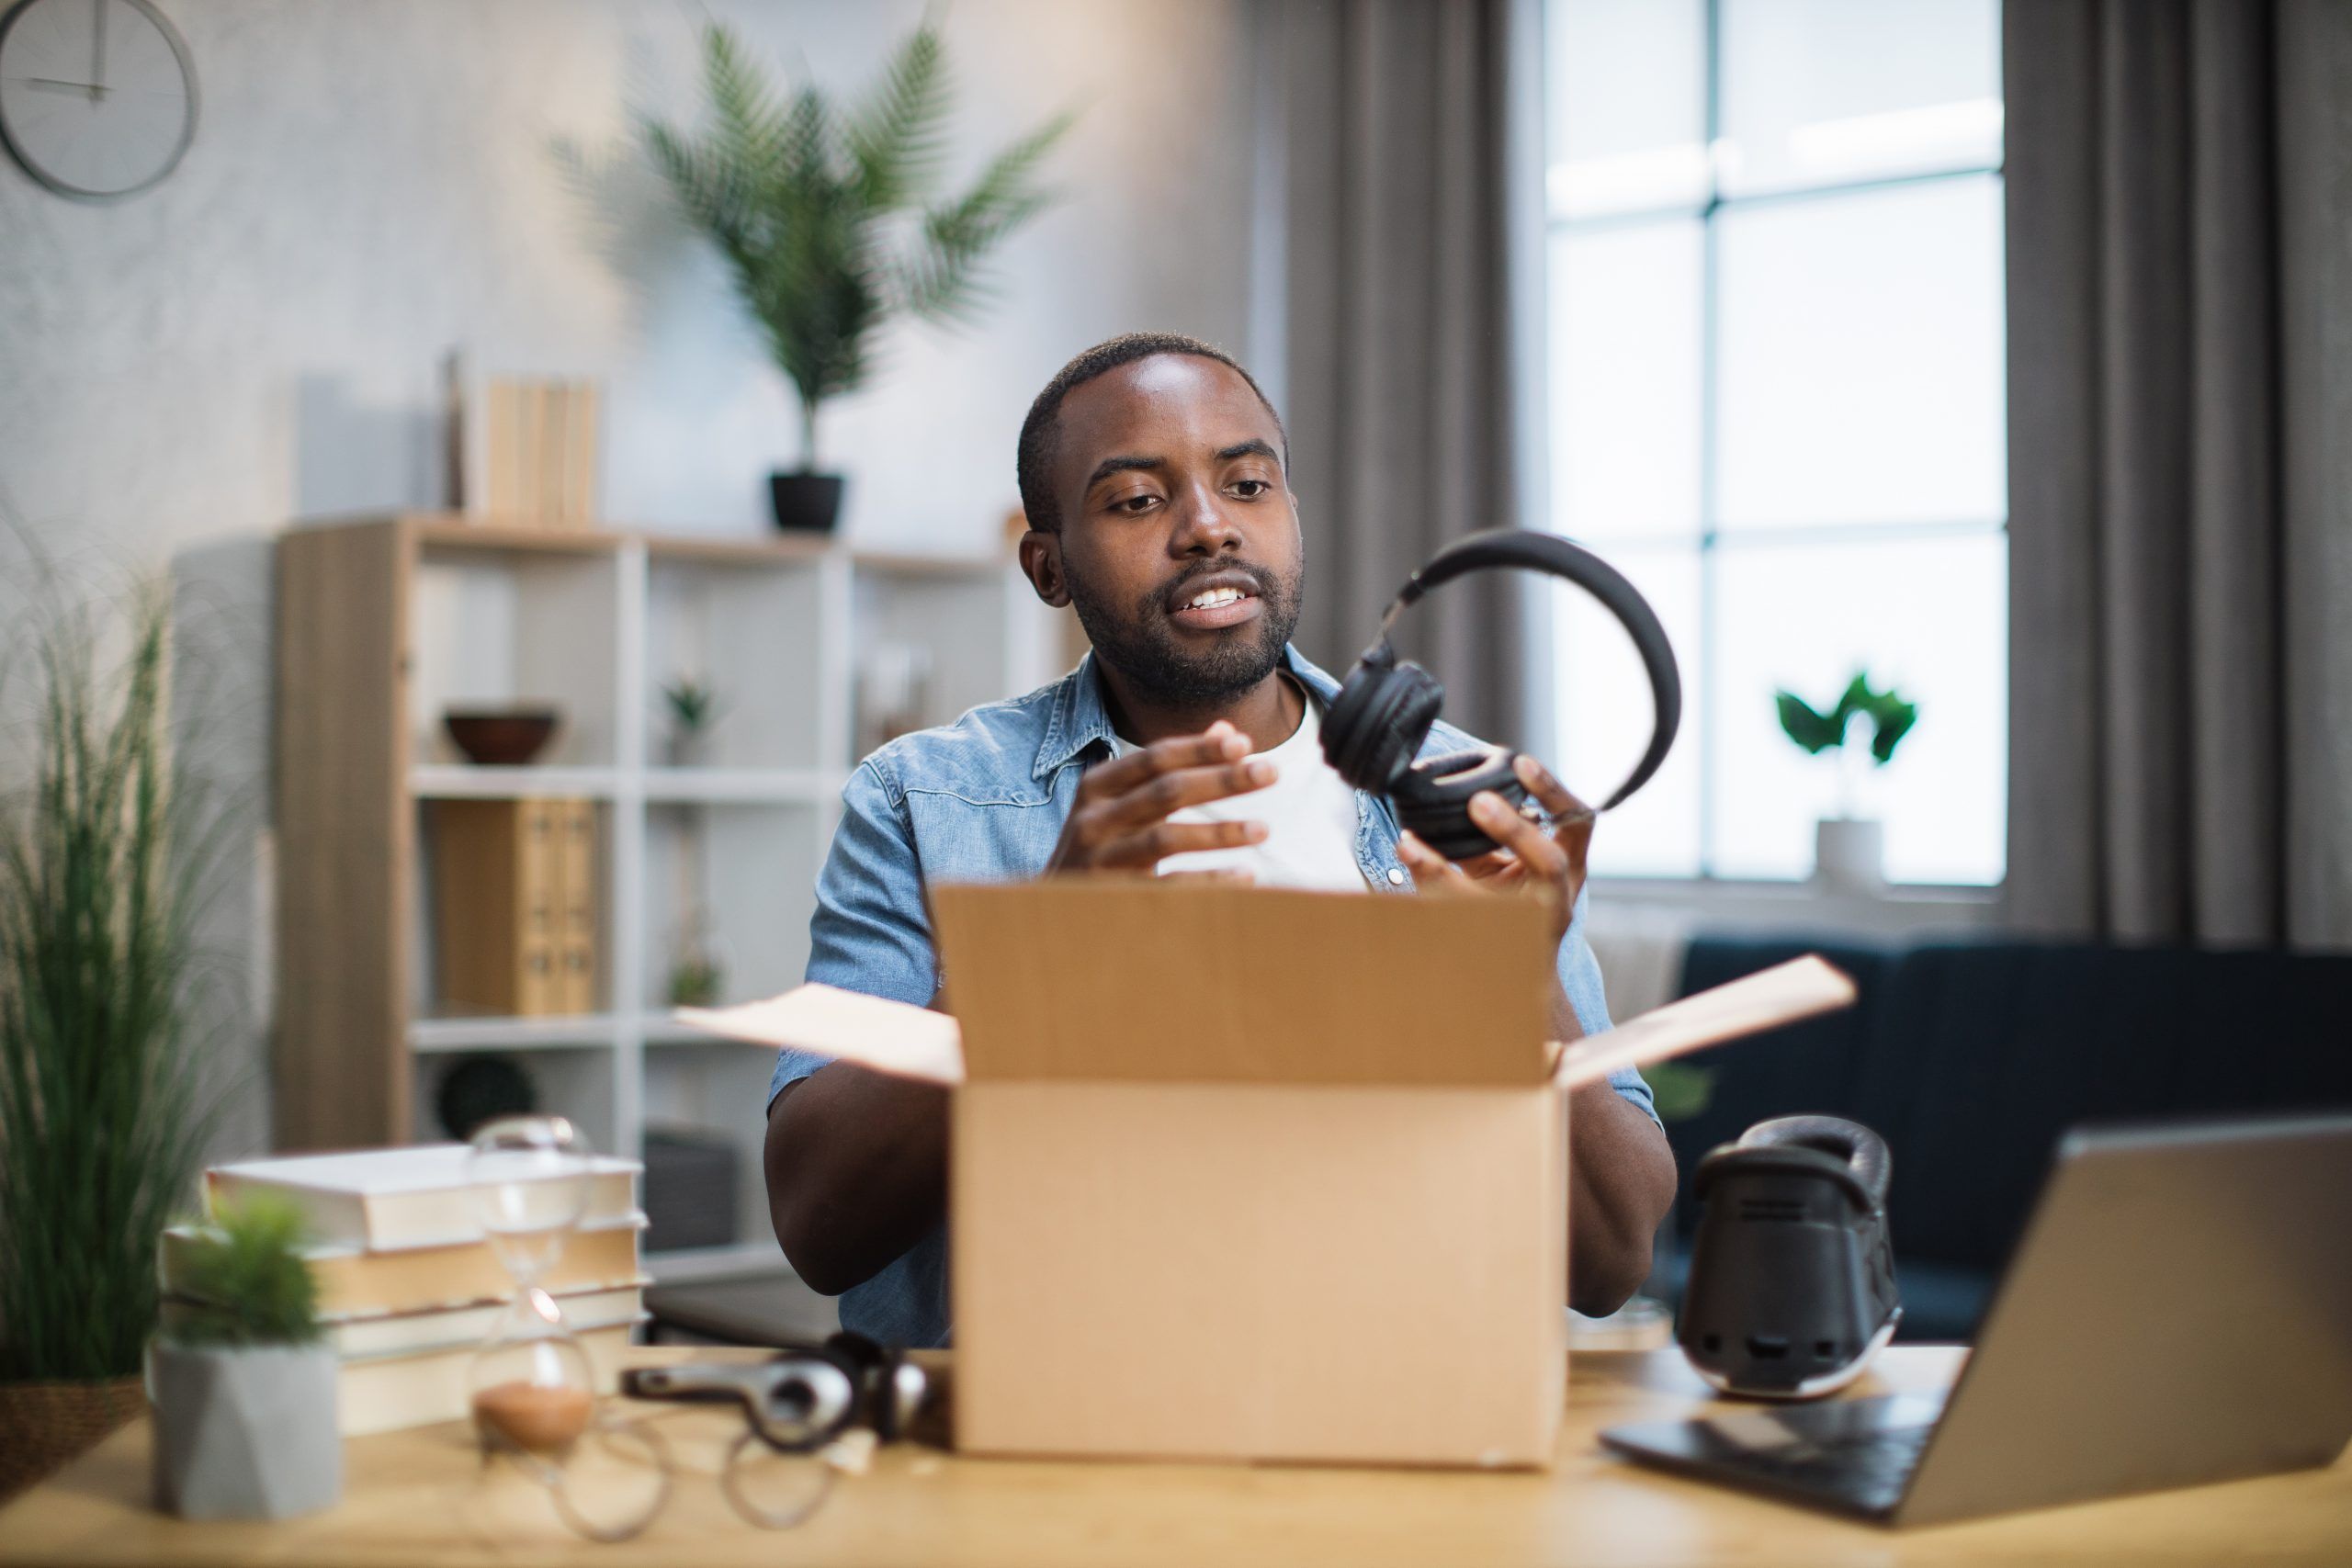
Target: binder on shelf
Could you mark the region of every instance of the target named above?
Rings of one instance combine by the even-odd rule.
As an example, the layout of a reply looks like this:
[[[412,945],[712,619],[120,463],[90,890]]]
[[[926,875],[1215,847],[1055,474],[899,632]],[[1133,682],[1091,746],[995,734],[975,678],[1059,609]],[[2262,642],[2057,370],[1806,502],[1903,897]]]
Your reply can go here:
[[[598,903],[595,884],[595,811],[592,801],[578,799],[555,803],[558,840],[556,886],[559,901],[559,930],[556,936],[561,974],[559,1010],[576,1015],[597,1011],[596,927]]]
[[[523,799],[443,800],[435,804],[435,946],[440,998],[444,1007],[459,1011],[535,1017],[594,1011],[595,908],[594,805],[587,800]],[[567,862],[576,856],[581,864],[568,880]]]

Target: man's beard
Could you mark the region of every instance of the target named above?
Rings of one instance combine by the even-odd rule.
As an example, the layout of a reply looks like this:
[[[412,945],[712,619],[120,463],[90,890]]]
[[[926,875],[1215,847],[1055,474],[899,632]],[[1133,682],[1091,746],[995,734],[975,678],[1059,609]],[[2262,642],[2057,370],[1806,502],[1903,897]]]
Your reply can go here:
[[[1123,617],[1090,591],[1064,554],[1063,570],[1074,608],[1098,658],[1118,671],[1151,701],[1176,709],[1203,709],[1253,689],[1279,666],[1299,617],[1301,594],[1297,581],[1284,582],[1264,568],[1207,561],[1182,580],[1142,594]],[[1208,649],[1194,652],[1181,645],[1166,608],[1183,580],[1237,570],[1250,578],[1262,608],[1253,622],[1217,637]]]

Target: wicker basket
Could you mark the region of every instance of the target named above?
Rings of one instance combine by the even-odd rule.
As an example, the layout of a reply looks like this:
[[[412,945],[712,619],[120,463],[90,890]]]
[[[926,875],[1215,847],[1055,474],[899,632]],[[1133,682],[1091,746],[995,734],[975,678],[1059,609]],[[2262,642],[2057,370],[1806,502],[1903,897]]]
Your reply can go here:
[[[0,1382],[0,1504],[41,1480],[147,1409],[142,1378],[135,1377],[93,1382]]]

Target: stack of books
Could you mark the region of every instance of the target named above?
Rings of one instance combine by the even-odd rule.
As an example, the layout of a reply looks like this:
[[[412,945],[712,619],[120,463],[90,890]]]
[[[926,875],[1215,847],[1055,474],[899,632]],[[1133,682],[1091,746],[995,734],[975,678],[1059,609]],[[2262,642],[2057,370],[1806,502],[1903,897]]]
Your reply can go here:
[[[310,1266],[318,1284],[320,1316],[342,1359],[338,1412],[343,1435],[356,1436],[469,1416],[470,1366],[517,1287],[481,1233],[466,1178],[467,1145],[451,1144],[258,1160],[212,1168],[205,1179],[209,1210],[263,1192],[298,1204],[311,1222]],[[537,1283],[555,1299],[594,1365],[601,1393],[616,1387],[620,1353],[644,1314],[639,1235],[647,1221],[635,1201],[639,1163],[599,1156],[584,1215],[555,1265]],[[188,1309],[185,1280],[202,1227],[179,1225],[164,1233],[160,1259],[165,1325]]]

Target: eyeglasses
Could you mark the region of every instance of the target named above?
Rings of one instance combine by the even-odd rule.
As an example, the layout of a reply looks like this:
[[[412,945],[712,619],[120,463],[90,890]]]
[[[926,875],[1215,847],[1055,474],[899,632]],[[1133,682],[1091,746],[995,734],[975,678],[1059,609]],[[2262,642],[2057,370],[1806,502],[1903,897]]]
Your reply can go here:
[[[664,1403],[728,1404],[743,1412],[746,1427],[729,1440],[716,1478],[731,1508],[749,1524],[766,1529],[787,1529],[804,1523],[827,1502],[842,1472],[862,1472],[875,1445],[897,1439],[911,1426],[930,1391],[922,1369],[862,1337],[842,1334],[819,1347],[790,1349],[762,1362],[691,1361],[624,1372],[621,1390],[633,1398]],[[511,1441],[494,1444],[495,1451],[546,1487],[565,1526],[591,1541],[618,1542],[643,1533],[667,1505],[678,1464],[658,1425],[665,1416],[650,1415],[625,1420],[600,1418],[562,1452],[534,1451]]]

